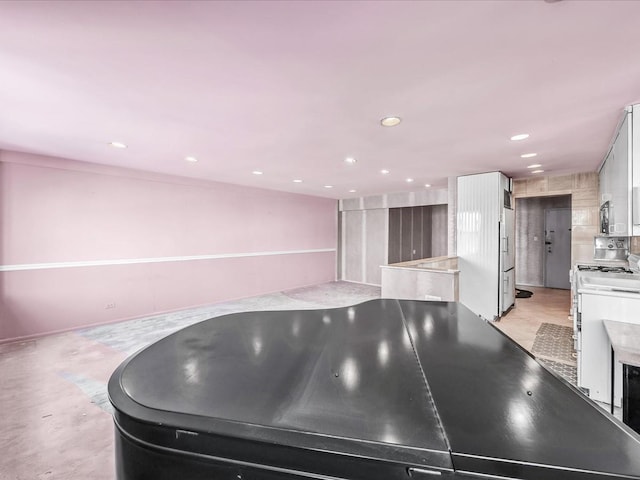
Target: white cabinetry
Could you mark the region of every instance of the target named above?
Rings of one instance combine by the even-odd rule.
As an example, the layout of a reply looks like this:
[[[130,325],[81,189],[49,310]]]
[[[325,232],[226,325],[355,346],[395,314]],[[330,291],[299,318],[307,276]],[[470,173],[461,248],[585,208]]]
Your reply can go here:
[[[600,205],[608,205],[608,222],[607,231],[600,231],[606,235],[629,236],[640,236],[640,104],[627,107],[615,135],[614,139],[600,170]]]
[[[631,132],[631,150],[629,157],[631,160],[631,181],[632,195],[631,210],[630,214],[632,226],[632,236],[640,236],[640,105],[633,105],[630,121],[632,125]],[[634,123],[634,117],[636,120]]]
[[[611,380],[611,346],[603,323],[604,319],[640,324],[640,319],[637,312],[640,311],[640,294],[616,292],[579,291],[578,304],[578,313],[581,325],[578,358],[578,386],[587,390],[590,398],[610,404]],[[619,406],[622,393],[622,370],[620,362],[615,362],[615,404]]]
[[[608,235],[629,236],[633,230],[631,202],[632,182],[632,130],[633,118],[630,109],[625,112],[610,149],[600,171],[600,200],[601,206],[608,207],[608,231],[601,231],[602,234]]]

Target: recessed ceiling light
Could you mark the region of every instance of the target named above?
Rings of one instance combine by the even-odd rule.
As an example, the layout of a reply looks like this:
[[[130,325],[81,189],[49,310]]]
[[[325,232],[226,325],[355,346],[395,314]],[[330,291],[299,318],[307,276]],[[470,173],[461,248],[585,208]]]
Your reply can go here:
[[[390,173],[390,171],[386,169],[382,169],[380,172],[380,173],[385,175]]]
[[[537,153],[528,153],[527,154],[523,154],[522,153],[521,158],[531,158],[537,156]]]
[[[302,180],[300,179],[294,179],[293,182],[296,183],[302,183]]]
[[[396,126],[401,123],[401,118],[396,116],[390,116],[382,118],[380,122],[382,126],[389,127],[390,127]]]
[[[354,193],[357,191],[355,189],[351,189],[350,188],[349,193]]]
[[[515,135],[510,138],[512,141],[516,141],[523,140],[529,137],[529,134],[525,134],[519,134]]]
[[[346,157],[345,160],[346,163],[351,164],[355,164],[357,162],[356,158],[352,157]]]
[[[325,185],[324,188],[329,189],[333,188],[333,186],[331,185]]]
[[[412,178],[407,178],[406,181],[408,183],[410,183],[414,181],[414,179]]]
[[[427,188],[431,187],[431,184],[425,184],[424,186]]]
[[[531,173],[533,174],[542,173],[545,171],[541,169],[537,169],[539,170],[533,170]]]
[[[533,164],[526,167],[529,169],[533,169],[538,168],[542,166],[541,164]]]
[[[184,158],[186,159],[185,160],[189,162],[196,162],[198,161],[197,158],[196,158],[192,156],[188,156]]]
[[[262,175],[263,173],[262,171],[254,170],[252,173],[255,175]]]
[[[121,142],[113,141],[114,142],[110,142],[109,145],[115,148],[120,148],[122,149],[127,148],[127,145]]]

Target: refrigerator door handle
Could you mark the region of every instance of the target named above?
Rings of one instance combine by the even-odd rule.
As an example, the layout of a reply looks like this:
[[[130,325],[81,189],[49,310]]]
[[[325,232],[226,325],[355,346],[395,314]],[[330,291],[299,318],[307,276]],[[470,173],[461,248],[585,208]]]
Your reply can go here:
[[[502,243],[503,247],[502,250],[504,253],[508,253],[509,251],[509,237],[505,236],[506,237],[502,237]]]

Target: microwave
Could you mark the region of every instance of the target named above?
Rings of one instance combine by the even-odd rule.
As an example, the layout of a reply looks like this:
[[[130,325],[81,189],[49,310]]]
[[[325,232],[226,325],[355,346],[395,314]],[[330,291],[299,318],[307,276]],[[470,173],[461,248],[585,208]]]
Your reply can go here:
[[[512,203],[512,194],[509,190],[505,189],[504,192],[504,199],[503,203],[505,208],[511,209],[513,208]]]

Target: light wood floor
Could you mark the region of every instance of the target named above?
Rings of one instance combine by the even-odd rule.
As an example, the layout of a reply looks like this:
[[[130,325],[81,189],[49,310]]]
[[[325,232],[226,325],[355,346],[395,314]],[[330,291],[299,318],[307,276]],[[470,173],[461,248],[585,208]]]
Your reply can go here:
[[[570,290],[555,289],[539,287],[521,287],[534,293],[531,298],[517,298],[515,307],[493,325],[498,328],[528,351],[531,351],[537,330],[542,323],[553,323],[573,327],[572,321],[569,317],[571,305],[571,295]]]

